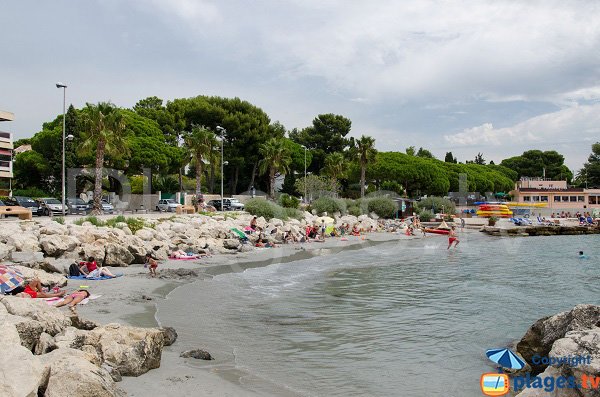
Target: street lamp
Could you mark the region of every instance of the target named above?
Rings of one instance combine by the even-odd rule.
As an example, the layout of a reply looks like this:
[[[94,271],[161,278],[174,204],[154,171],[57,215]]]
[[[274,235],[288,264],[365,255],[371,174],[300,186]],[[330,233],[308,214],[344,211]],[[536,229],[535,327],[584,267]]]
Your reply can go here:
[[[63,88],[63,115],[62,138],[62,216],[65,217],[65,195],[66,191],[65,182],[65,139],[66,117],[65,119],[66,113],[66,91],[67,85],[63,83],[59,82],[56,84],[56,88]]]
[[[224,153],[223,149],[224,145],[224,138],[226,133],[226,129],[220,126],[217,126],[216,129],[220,134],[221,136],[221,211],[224,211],[224,195],[223,188],[224,184],[223,184],[224,162]]]
[[[301,145],[304,149],[304,188],[305,186],[304,193],[304,201],[306,204],[307,200],[307,155],[307,147],[303,145]]]

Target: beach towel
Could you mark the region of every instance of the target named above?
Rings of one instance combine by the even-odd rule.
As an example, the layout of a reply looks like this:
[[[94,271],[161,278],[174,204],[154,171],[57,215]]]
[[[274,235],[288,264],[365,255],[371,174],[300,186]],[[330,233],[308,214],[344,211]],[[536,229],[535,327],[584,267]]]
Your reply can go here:
[[[195,256],[179,257],[174,257],[170,256],[169,259],[172,260],[192,260],[199,259],[199,257]]]
[[[64,300],[64,298],[62,297],[53,297],[51,298],[44,298],[46,304],[53,306]],[[88,297],[84,299],[79,303],[80,305],[87,304],[90,300],[94,300],[99,298],[103,295],[93,295],[93,294]]]
[[[90,278],[86,278],[86,276],[85,275],[81,275],[79,276],[70,276],[66,277],[69,279],[84,280],[105,280],[112,279],[112,277],[105,276]],[[121,273],[118,274],[116,274],[116,277],[120,277],[124,275]]]

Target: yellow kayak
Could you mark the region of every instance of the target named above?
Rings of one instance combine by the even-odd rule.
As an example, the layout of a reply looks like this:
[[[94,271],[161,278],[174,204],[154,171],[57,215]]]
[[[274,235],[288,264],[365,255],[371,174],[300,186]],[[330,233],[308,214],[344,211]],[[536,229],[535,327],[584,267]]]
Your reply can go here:
[[[504,204],[510,207],[531,207],[540,208],[547,207],[548,203],[531,203],[513,202],[508,202]]]

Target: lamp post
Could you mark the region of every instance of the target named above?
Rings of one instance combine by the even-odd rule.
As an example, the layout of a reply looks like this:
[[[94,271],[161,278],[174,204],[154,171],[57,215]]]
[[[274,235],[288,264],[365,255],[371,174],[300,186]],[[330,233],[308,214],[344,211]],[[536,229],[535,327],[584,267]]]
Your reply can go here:
[[[67,85],[63,83],[59,82],[55,84],[58,89],[63,88],[63,115],[62,138],[62,216],[65,217],[65,196],[66,192],[65,181],[65,139],[66,117],[65,119],[66,113],[66,91]]]
[[[302,146],[304,149],[304,188],[305,186],[304,193],[304,201],[306,204],[307,200],[307,155],[307,147],[303,145]]]
[[[224,185],[223,181],[224,165],[224,137],[226,133],[226,129],[220,126],[215,127],[219,133],[220,131],[221,139],[221,211],[224,211],[224,194],[223,189]]]

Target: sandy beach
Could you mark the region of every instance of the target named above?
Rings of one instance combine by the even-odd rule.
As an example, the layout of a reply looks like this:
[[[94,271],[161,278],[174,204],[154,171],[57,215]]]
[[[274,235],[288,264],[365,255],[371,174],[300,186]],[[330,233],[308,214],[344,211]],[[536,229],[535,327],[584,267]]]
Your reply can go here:
[[[67,291],[75,290],[81,285],[87,285],[92,293],[101,297],[79,307],[79,316],[105,324],[114,322],[143,327],[169,326],[156,317],[156,307],[159,300],[168,299],[169,293],[178,287],[194,281],[212,277],[218,274],[243,271],[248,268],[266,266],[276,263],[284,263],[321,255],[331,255],[342,250],[359,249],[384,242],[416,238],[397,233],[371,233],[361,237],[349,237],[347,242],[335,237],[320,243],[291,244],[269,249],[261,249],[233,255],[221,254],[197,260],[167,260],[159,263],[159,277],[152,278],[142,265],[134,265],[124,268],[111,269],[124,275],[115,279],[102,281],[68,280]],[[202,395],[215,396],[297,395],[285,390],[266,390],[255,392],[244,388],[240,381],[241,375],[229,364],[224,364],[217,355],[214,361],[202,361],[180,358],[181,348],[176,341],[172,346],[164,348],[160,367],[138,377],[124,377],[119,386],[132,396],[163,395],[198,395],[201,389]],[[202,302],[190,302],[191,307]],[[180,310],[190,310],[189,306]]]

